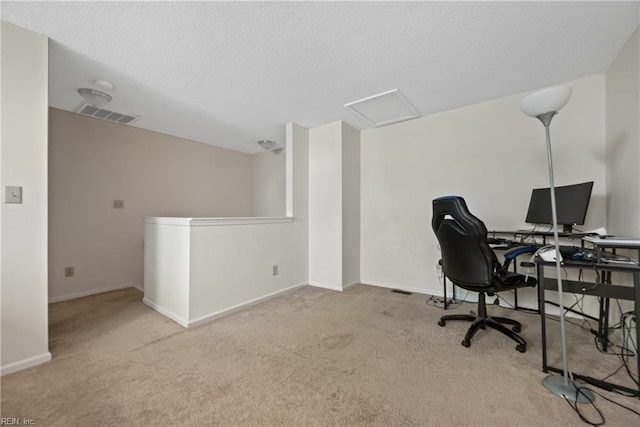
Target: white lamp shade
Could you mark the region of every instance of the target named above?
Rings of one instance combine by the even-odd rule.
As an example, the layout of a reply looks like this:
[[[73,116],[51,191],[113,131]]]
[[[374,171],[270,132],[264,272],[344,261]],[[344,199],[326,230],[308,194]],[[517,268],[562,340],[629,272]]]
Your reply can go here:
[[[526,114],[533,117],[537,117],[542,114],[560,111],[568,102],[572,93],[572,88],[569,86],[555,86],[532,93],[523,98],[520,104],[521,110]]]

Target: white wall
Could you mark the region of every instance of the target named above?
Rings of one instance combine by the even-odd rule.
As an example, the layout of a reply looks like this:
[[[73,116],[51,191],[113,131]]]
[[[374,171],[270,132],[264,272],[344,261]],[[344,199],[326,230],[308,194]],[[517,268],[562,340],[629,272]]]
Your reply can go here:
[[[212,318],[240,307],[306,284],[309,276],[308,259],[308,187],[309,141],[308,130],[290,123],[287,127],[287,156],[291,156],[291,166],[288,170],[287,179],[290,185],[293,218],[245,218],[213,219],[167,218],[147,219],[156,223],[146,223],[145,271],[145,302],[186,327]],[[278,265],[278,275],[271,274],[273,265]]]
[[[285,162],[286,154],[284,150],[276,150],[252,155],[252,185],[253,199],[252,208],[252,216],[261,217],[280,217],[285,216],[285,202],[286,183]]]
[[[640,30],[637,26],[634,32],[614,61],[606,74],[606,149],[607,165],[606,169],[607,187],[607,229],[609,233],[628,236],[640,236],[640,155]]]
[[[23,204],[1,204],[1,283],[0,287],[1,313],[1,345],[0,362],[2,375],[50,360],[51,356],[48,350],[47,263],[47,119],[48,97],[48,38],[1,21],[1,44],[2,66],[1,89],[1,176],[2,186],[15,185],[23,187]]]
[[[361,188],[362,229],[361,246],[361,281],[366,283],[440,295],[442,291],[435,269],[439,254],[435,237],[431,228],[432,198],[455,193],[464,197],[473,213],[483,220],[489,229],[519,229],[527,227],[524,221],[532,188],[549,186],[544,129],[539,121],[522,114],[518,104],[525,94],[519,94],[394,125],[362,131]],[[572,81],[573,96],[568,105],[554,118],[551,129],[555,169],[555,184],[561,185],[593,180],[595,184],[584,230],[605,225],[604,74]]]
[[[190,229],[186,220],[184,223],[176,226],[148,223],[144,224],[145,231],[144,262],[144,302],[185,327],[189,325],[190,283],[190,264],[191,250]]]
[[[50,112],[49,151],[49,295],[52,302],[127,286],[143,286],[143,216],[252,216],[252,156],[247,154],[137,128],[96,119],[52,108]],[[75,267],[75,277],[64,277],[65,266]],[[113,209],[113,200],[125,200],[125,209]]]
[[[290,182],[293,221],[288,223],[272,223],[202,227],[193,227],[191,233],[191,293],[190,316],[191,322],[202,321],[235,308],[308,283],[309,273],[309,248],[308,237],[310,136],[307,128],[289,123],[287,129],[286,156],[290,158],[292,167],[288,172],[287,181]],[[278,275],[274,276],[272,270],[273,265],[278,265]]]
[[[339,121],[310,129],[309,134],[309,282],[314,285],[341,290],[343,277],[342,266],[342,153],[342,122]]]
[[[343,122],[342,129],[342,216],[343,244],[342,253],[343,287],[360,281],[360,181],[360,131]]]
[[[190,323],[197,323],[236,308],[307,284],[306,249],[302,245],[299,236],[306,233],[303,219],[296,218],[292,222],[267,224],[256,223],[252,224],[220,226],[200,226],[191,228],[191,261],[190,278],[191,282],[189,315]],[[278,266],[278,274],[274,276],[272,272],[272,266]]]
[[[339,121],[310,129],[309,196],[309,284],[341,291],[345,286],[360,282],[360,132],[344,122]]]

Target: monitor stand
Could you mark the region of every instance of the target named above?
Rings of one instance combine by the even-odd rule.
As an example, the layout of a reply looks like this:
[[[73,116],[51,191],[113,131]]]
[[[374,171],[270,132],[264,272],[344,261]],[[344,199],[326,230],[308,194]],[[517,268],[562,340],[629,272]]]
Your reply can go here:
[[[573,233],[572,229],[572,225],[568,224],[565,224],[564,223],[562,232],[567,234],[571,234]]]

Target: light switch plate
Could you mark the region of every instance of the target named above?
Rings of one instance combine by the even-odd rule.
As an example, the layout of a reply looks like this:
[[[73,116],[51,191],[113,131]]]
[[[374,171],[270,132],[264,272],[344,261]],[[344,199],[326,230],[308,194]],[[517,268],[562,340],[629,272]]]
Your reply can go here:
[[[4,203],[22,204],[22,186],[10,186],[6,185],[4,193]]]

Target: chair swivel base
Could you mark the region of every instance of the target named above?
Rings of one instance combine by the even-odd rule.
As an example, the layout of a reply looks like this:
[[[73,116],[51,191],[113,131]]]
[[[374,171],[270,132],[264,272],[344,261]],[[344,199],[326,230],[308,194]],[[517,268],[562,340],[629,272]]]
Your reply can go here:
[[[465,347],[470,347],[473,336],[477,333],[478,329],[486,329],[487,326],[500,332],[517,342],[516,350],[522,353],[526,352],[526,341],[517,334],[521,329],[521,324],[515,320],[502,317],[494,317],[458,314],[459,315],[444,315],[438,322],[438,326],[445,326],[446,321],[455,320],[471,321],[472,323],[467,332],[461,344]],[[511,329],[504,326],[504,324],[512,325]]]

